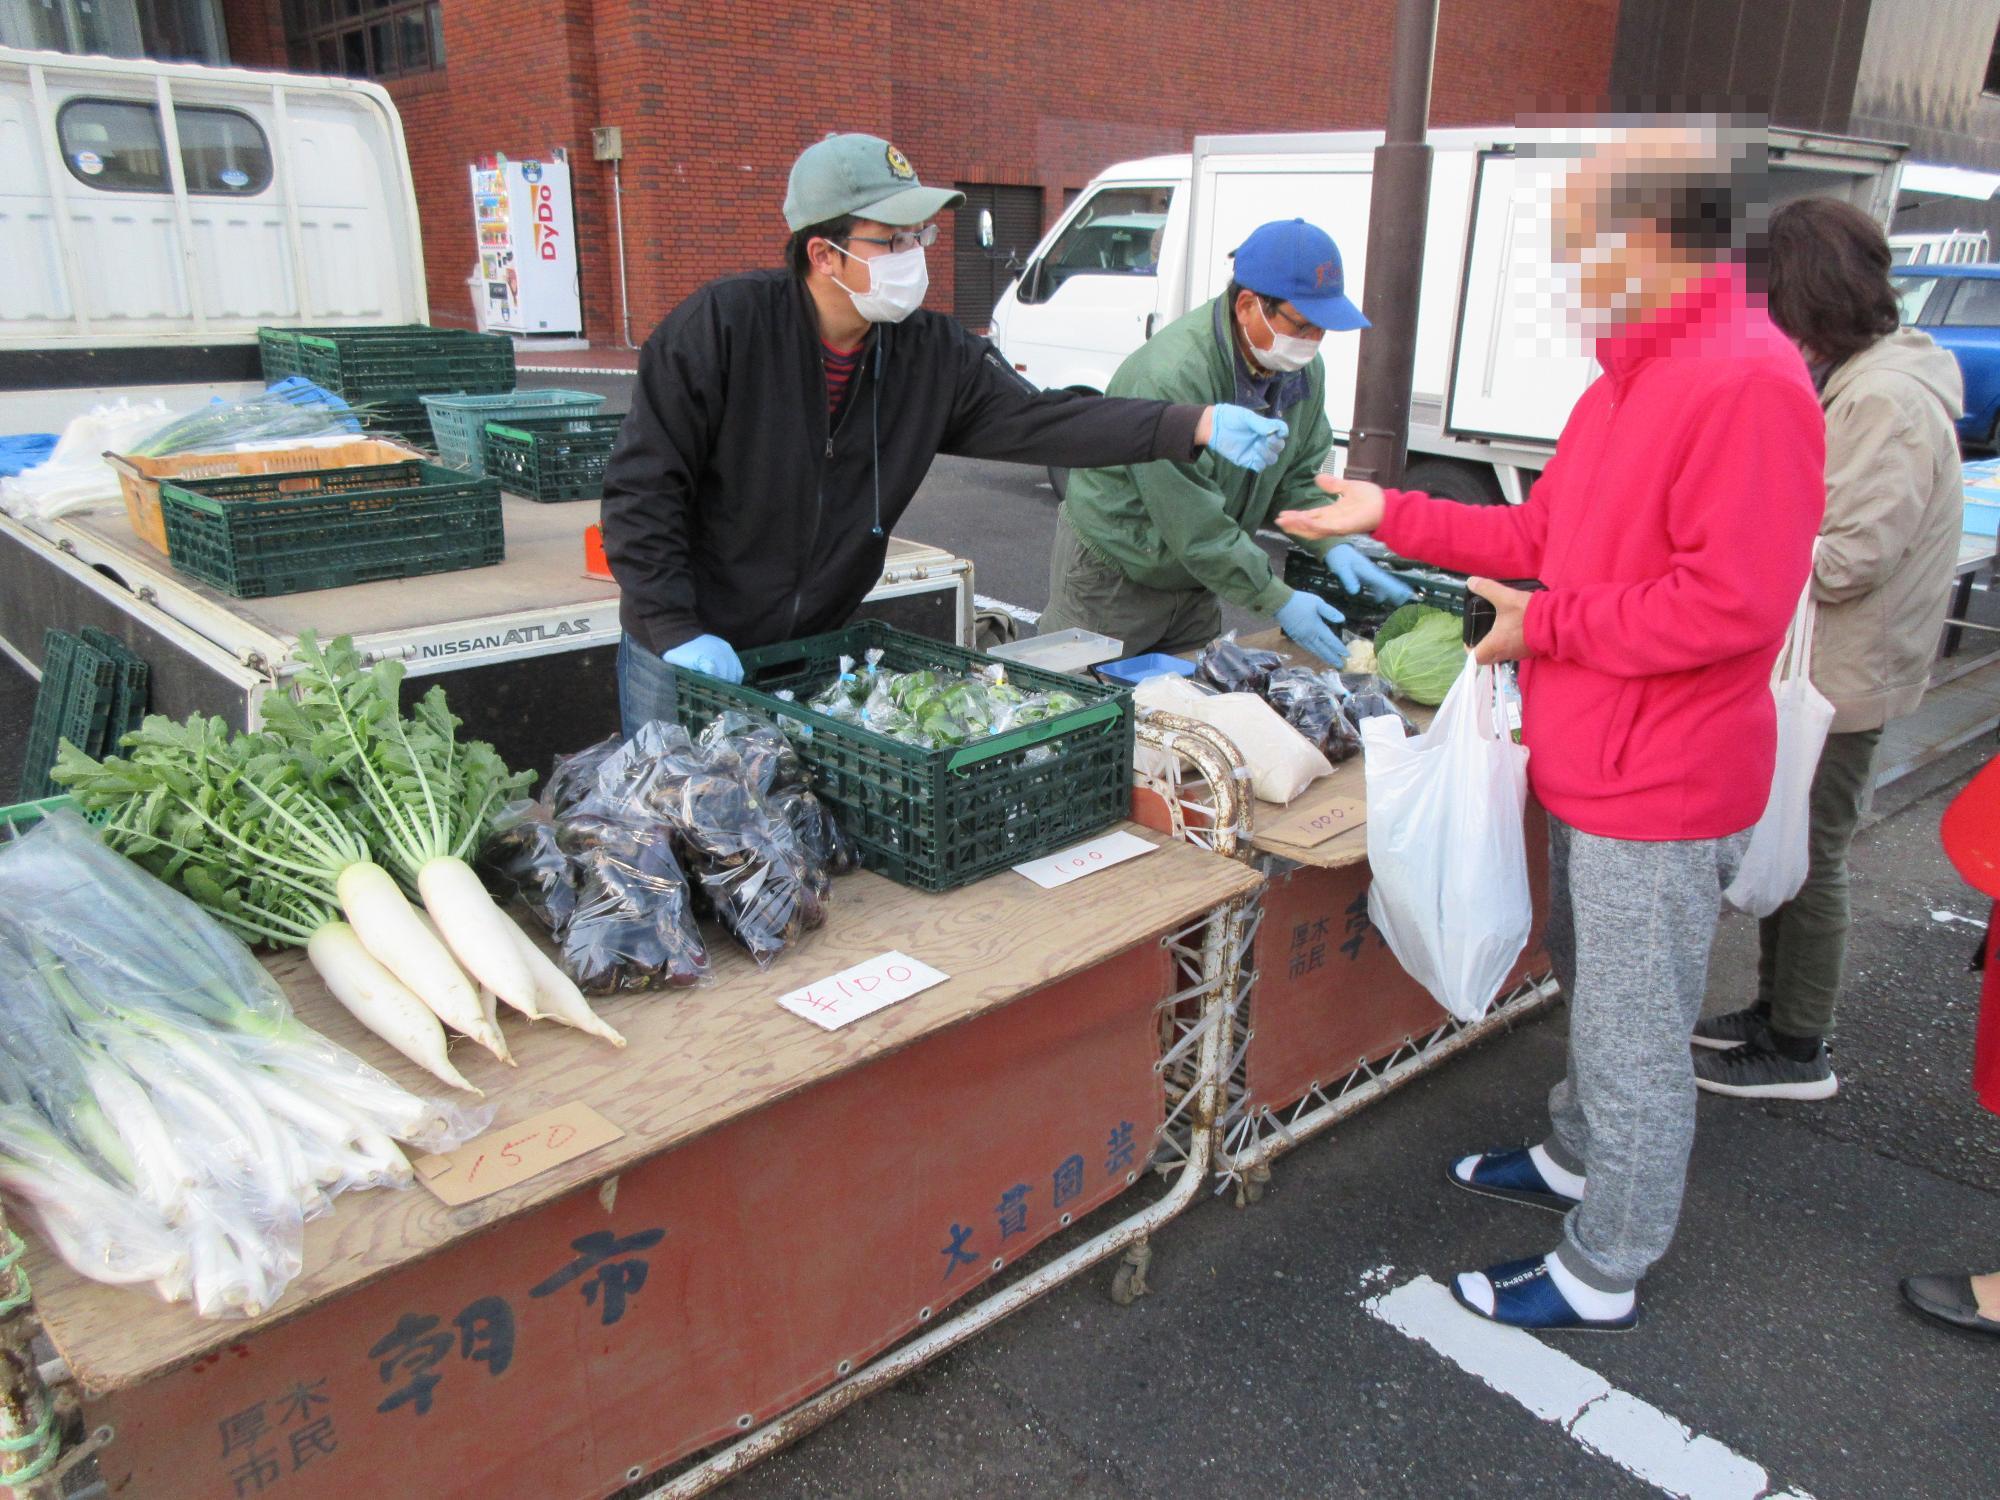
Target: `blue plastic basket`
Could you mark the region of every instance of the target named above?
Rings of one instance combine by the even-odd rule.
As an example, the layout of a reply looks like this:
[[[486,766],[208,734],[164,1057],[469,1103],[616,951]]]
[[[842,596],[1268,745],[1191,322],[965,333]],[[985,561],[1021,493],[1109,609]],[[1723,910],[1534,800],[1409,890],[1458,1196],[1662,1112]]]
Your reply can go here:
[[[1099,676],[1124,685],[1134,686],[1145,679],[1165,674],[1192,678],[1196,669],[1194,664],[1182,658],[1162,653],[1150,653],[1099,665],[1093,669]]]

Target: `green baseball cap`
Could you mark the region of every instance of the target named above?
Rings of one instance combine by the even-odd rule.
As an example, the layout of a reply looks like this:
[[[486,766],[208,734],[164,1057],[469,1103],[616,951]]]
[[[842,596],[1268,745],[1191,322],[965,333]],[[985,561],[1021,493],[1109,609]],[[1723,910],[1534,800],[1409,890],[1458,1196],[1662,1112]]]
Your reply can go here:
[[[803,151],[791,170],[784,206],[785,220],[794,231],[847,215],[893,226],[918,225],[966,201],[960,191],[923,187],[907,158],[889,142],[871,134],[832,134]]]

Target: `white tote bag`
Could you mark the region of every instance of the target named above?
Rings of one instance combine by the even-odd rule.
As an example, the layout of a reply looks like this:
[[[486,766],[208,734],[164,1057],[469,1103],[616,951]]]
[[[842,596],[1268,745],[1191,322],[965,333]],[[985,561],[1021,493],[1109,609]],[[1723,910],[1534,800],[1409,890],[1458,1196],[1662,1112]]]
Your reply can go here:
[[[1394,715],[1362,721],[1367,797],[1368,852],[1372,873],[1368,914],[1404,968],[1452,1015],[1467,1022],[1485,1015],[1527,943],[1533,918],[1523,829],[1528,751],[1513,742],[1497,703],[1498,672],[1476,666],[1469,651],[1465,666],[1427,731],[1407,738]]]
[[[1772,782],[1765,810],[1755,826],[1740,869],[1724,895],[1729,905],[1758,918],[1770,915],[1796,895],[1808,874],[1811,786],[1836,710],[1810,680],[1817,609],[1810,576],[1772,676],[1777,719],[1777,748]]]

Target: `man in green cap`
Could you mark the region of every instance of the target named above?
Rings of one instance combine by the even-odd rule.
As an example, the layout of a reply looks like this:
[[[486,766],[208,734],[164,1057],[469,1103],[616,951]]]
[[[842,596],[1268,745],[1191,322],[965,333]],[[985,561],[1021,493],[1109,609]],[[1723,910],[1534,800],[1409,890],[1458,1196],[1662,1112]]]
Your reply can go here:
[[[939,452],[1067,467],[1195,459],[1206,449],[1234,465],[1261,469],[1284,445],[1285,423],[1234,406],[1100,398],[1034,390],[988,344],[945,315],[921,310],[936,214],[964,202],[959,192],[925,187],[901,152],[874,135],[833,135],[805,150],[793,167],[783,211],[791,231],[785,269],[731,275],[697,290],[669,314],[642,349],[634,400],[607,470],[601,521],[607,558],[621,589],[620,699],[626,732],[671,713],[677,668],[742,680],[738,651],[842,626],[880,578],[888,537]]]
[[[1256,535],[1280,510],[1325,503],[1315,480],[1332,446],[1320,344],[1326,332],[1364,329],[1368,322],[1345,294],[1340,252],[1325,231],[1298,219],[1262,225],[1233,254],[1233,280],[1222,295],[1191,310],[1129,356],[1108,384],[1109,395],[1184,402],[1231,401],[1287,424],[1288,437],[1275,461],[1254,471],[1201,457],[1162,456],[1151,461],[1073,473],[1059,518],[1051,566],[1051,603],[1038,624],[1043,632],[1079,626],[1119,638],[1128,654],[1190,652],[1209,642],[1222,628],[1221,601],[1274,618],[1292,639],[1331,665],[1344,663],[1340,610],[1314,595],[1291,589],[1277,577]],[[1344,591],[1400,605],[1412,591],[1351,547],[1317,544]]]

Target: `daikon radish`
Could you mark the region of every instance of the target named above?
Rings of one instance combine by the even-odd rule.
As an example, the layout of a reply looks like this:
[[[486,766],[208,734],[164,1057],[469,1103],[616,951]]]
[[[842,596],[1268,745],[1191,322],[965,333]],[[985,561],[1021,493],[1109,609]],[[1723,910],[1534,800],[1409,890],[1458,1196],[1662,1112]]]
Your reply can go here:
[[[417,870],[416,883],[424,905],[449,949],[472,976],[518,1010],[534,1013],[536,988],[531,972],[509,936],[516,924],[496,905],[473,870],[459,858],[447,856],[429,859]]]
[[[408,1058],[444,1082],[483,1097],[483,1092],[465,1079],[447,1058],[445,1034],[436,1014],[364,947],[354,929],[343,923],[330,923],[318,931],[308,944],[308,956],[331,992],[364,1026]],[[413,921],[420,934],[423,926]]]
[[[447,1025],[473,1038],[497,1057],[505,1048],[496,1028],[487,1024],[476,993],[446,946],[431,931],[385,869],[371,864],[354,864],[341,873],[337,887],[341,905],[363,947]]]
[[[627,1045],[625,1038],[595,1014],[574,982],[522,931],[510,923],[524,961],[535,976],[537,1003],[544,1017],[598,1036],[621,1048]]]

